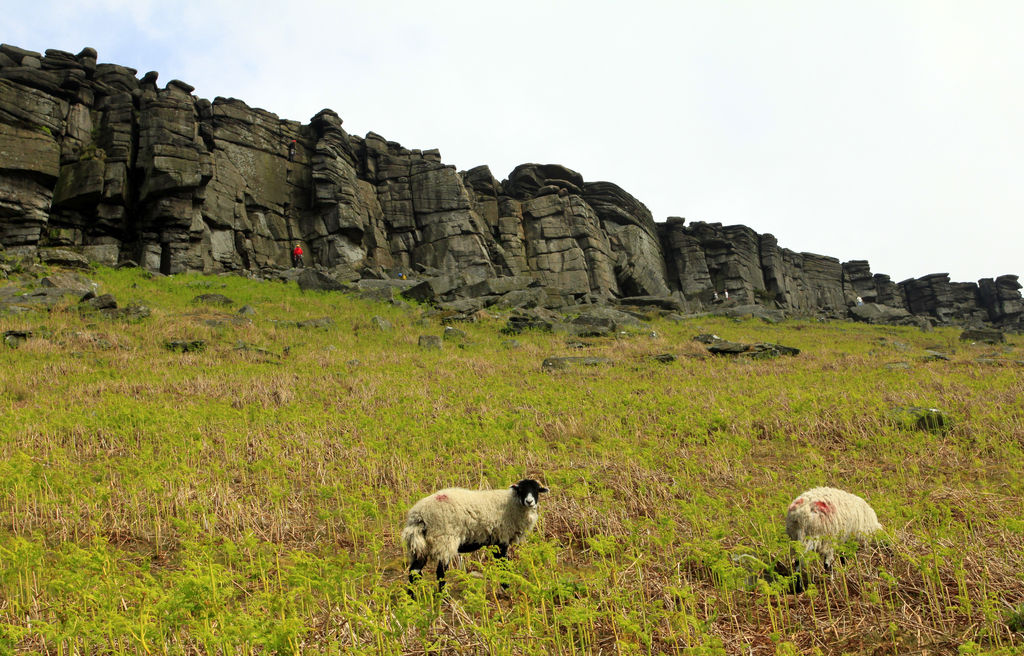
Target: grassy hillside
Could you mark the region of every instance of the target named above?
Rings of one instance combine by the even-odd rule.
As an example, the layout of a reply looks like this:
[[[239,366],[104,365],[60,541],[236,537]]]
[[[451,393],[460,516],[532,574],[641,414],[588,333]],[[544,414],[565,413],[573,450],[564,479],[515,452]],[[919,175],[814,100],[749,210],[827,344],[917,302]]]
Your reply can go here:
[[[81,312],[70,300],[50,313],[0,317],[0,331],[30,329],[34,335],[17,348],[0,347],[0,653],[409,653],[570,654],[1020,653],[1024,646],[1024,372],[1024,339],[1011,335],[1008,348],[960,343],[959,332],[793,321],[778,324],[711,318],[652,321],[653,331],[587,341],[581,350],[560,334],[526,332],[511,346],[499,316],[456,326],[467,334],[435,351],[418,347],[419,335],[441,335],[443,326],[421,308],[403,309],[339,293],[301,293],[295,285],[189,275],[150,279],[139,270],[99,270],[89,275],[123,305],[136,300],[152,308],[152,316],[132,323]],[[526,475],[548,485],[537,533],[515,548],[506,571],[479,552],[451,571],[445,595],[435,596],[432,572],[409,598],[398,530],[413,501],[442,486],[504,487]],[[804,594],[788,594],[783,581],[750,576],[748,554],[767,563],[790,560],[783,515],[798,493],[817,484],[843,487],[870,500],[887,533]],[[768,341],[801,348],[801,355],[767,360],[713,358],[691,337],[706,331],[737,341]],[[925,431],[894,420],[897,407],[939,407],[953,422],[946,431]],[[550,355],[598,355],[611,363],[543,372],[541,362]],[[235,301],[226,309],[192,301],[202,293],[221,293]],[[167,342],[199,340],[204,350],[170,351]],[[680,356],[666,365],[649,357],[663,352]],[[929,347],[951,359],[925,360]],[[246,303],[256,310],[246,318],[235,311]],[[394,327],[378,330],[376,315]]]

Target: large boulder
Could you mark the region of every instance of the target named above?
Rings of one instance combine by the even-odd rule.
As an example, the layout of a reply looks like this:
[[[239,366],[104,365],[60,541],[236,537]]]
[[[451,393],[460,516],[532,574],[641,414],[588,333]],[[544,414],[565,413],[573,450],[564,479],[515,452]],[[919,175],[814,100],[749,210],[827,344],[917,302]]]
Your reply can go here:
[[[902,322],[910,318],[910,314],[906,309],[890,307],[876,303],[869,302],[851,307],[849,311],[852,318],[865,323],[876,324],[890,324]]]
[[[580,194],[584,183],[582,176],[577,172],[557,164],[541,164],[529,163],[517,166],[509,175],[508,179],[501,183],[504,190],[511,196],[520,200],[525,200],[536,197],[542,189],[553,187],[557,195],[557,189],[564,189],[570,193]],[[549,189],[545,190],[550,193]]]
[[[299,286],[302,291],[342,291],[348,289],[343,283],[324,272],[317,269],[307,268],[302,270],[297,281]]]

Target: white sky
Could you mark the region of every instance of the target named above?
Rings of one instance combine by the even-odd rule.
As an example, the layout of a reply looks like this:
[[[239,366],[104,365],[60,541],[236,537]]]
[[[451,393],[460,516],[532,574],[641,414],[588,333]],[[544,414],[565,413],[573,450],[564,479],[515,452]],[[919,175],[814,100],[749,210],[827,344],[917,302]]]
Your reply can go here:
[[[900,279],[947,271],[958,282],[1024,271],[1024,1],[807,0],[605,1],[384,0],[264,2],[115,0],[4,2],[0,41],[34,50],[97,48],[100,61],[160,72],[159,85],[176,78],[193,85],[201,98],[232,97],[304,123],[325,106],[337,111],[352,135],[374,131],[409,148],[440,148],[443,161],[463,170],[486,163],[500,181],[520,162],[559,163],[579,171],[587,181],[614,181],[647,205],[659,222],[671,216],[749,226],[777,237],[782,247],[871,262],[872,271]]]

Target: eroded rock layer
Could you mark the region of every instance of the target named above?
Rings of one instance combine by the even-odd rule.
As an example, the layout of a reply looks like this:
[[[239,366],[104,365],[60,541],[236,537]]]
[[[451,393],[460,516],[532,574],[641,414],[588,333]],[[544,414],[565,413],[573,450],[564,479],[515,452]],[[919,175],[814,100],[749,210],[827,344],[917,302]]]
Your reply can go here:
[[[230,98],[198,99],[190,85],[175,79],[160,87],[157,73],[97,62],[96,51],[38,53],[3,44],[0,48],[0,244],[9,256],[25,257],[47,248],[68,247],[99,263],[114,264],[130,260],[164,274],[191,271],[278,275],[289,267],[292,246],[302,244],[307,262],[338,282],[404,276],[429,279],[415,288],[428,300],[491,299],[511,304],[557,306],[598,302],[634,302],[696,312],[720,304],[771,306],[793,312],[846,318],[859,301],[895,308],[931,321],[1020,325],[1023,308],[1017,276],[1007,275],[974,283],[954,283],[943,273],[895,284],[861,260],[842,263],[831,257],[782,249],[774,236],[747,228],[673,219],[658,224],[643,203],[612,182],[586,182],[580,173],[556,164],[522,164],[499,182],[485,165],[463,172],[443,163],[439,151],[408,149],[373,132],[361,137],[347,134],[337,113],[325,108],[304,125]]]

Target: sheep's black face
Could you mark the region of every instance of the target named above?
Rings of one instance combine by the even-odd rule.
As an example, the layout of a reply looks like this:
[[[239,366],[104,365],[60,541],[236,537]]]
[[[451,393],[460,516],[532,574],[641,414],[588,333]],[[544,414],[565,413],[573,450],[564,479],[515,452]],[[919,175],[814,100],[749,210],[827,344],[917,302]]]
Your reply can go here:
[[[520,503],[524,506],[529,508],[536,507],[539,502],[539,494],[548,492],[547,488],[542,486],[536,481],[532,479],[524,479],[513,485],[511,487]]]

